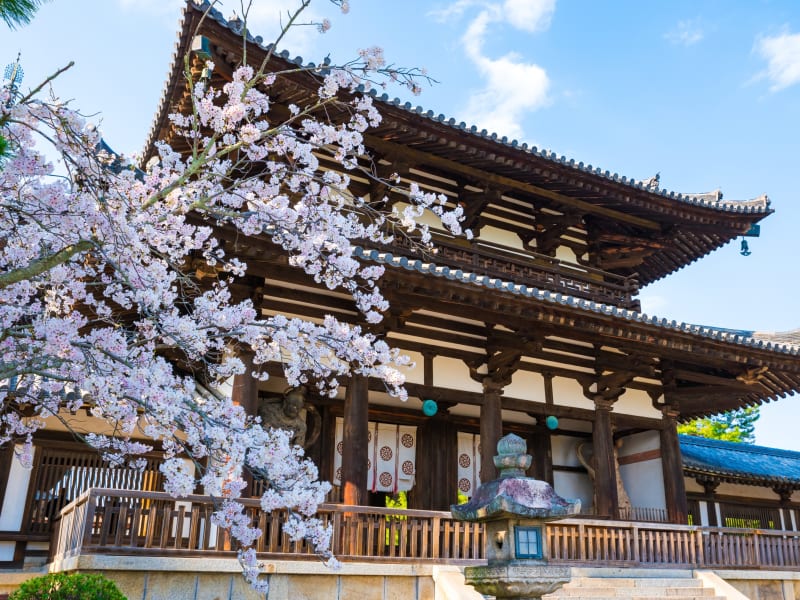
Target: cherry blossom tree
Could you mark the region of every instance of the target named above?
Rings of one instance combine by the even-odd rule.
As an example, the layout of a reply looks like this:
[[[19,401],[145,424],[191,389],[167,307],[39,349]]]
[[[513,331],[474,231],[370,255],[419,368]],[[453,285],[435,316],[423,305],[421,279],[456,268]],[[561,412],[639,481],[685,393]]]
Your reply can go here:
[[[379,322],[388,305],[377,287],[383,268],[360,263],[354,253],[355,244],[388,243],[397,235],[412,237],[423,249],[431,243],[428,229],[415,220],[426,210],[433,211],[452,232],[459,233],[460,208],[448,209],[445,197],[399,186],[399,178],[385,182],[392,193],[406,195],[406,209],[385,210],[381,199],[365,199],[350,192],[350,173],[369,174],[362,132],[380,122],[380,115],[360,87],[386,76],[416,89],[419,72],[388,69],[379,48],[361,51],[359,59],[318,74],[319,92],[307,106],[288,106],[288,119],[275,118],[270,95],[288,72],[269,71],[269,56],[260,66],[241,65],[222,89],[213,89],[206,79],[193,80],[190,56],[185,59],[187,84],[191,90],[191,113],[172,116],[172,123],[189,150],[180,154],[164,143],[157,144],[157,155],[144,165],[109,152],[97,130],[67,104],[43,97],[54,76],[25,95],[9,80],[0,91],[0,135],[9,143],[0,173],[0,444],[17,444],[19,459],[30,464],[34,433],[55,417],[69,426],[69,412],[84,409],[111,425],[116,434],[84,436],[111,464],[143,466],[140,455],[154,447],[164,452],[165,488],[177,497],[192,492],[199,481],[220,503],[213,519],[237,540],[246,578],[263,588],[253,544],[261,532],[252,526],[237,500],[245,487],[244,472],[249,470],[268,484],[260,503],[264,510],[289,509],[284,529],[294,539],[306,538],[330,562],[330,532],[313,515],[329,489],[300,448],[291,446],[287,432],[267,429],[219,390],[221,383],[245,370],[236,350],[252,352],[255,365],[280,362],[290,385],[313,383],[324,393],[335,394],[340,378],[354,374],[382,379],[390,392],[403,398],[402,356],[374,335],[328,316],[320,323],[282,316],[263,316],[249,300],[234,299],[231,286],[248,271],[246,262],[224,252],[219,235],[225,231],[280,245],[292,264],[329,288],[347,290],[367,323]],[[40,150],[46,143],[63,163],[58,174]],[[199,259],[214,278],[197,279],[195,265]],[[334,122],[320,117],[333,107],[347,117]],[[186,457],[205,468],[198,477],[187,465]],[[320,169],[320,157],[339,165],[336,170]],[[292,27],[308,1],[286,19]],[[264,371],[248,374],[265,379]]]

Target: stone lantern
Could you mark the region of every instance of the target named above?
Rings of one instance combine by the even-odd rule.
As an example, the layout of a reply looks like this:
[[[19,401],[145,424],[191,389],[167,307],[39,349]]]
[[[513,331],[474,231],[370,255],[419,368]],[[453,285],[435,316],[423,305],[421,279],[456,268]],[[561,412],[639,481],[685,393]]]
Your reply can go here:
[[[526,442],[518,436],[510,433],[498,442],[494,463],[499,471],[499,478],[482,484],[468,503],[451,507],[452,515],[458,520],[484,522],[486,529],[486,555],[489,565],[465,568],[466,582],[482,594],[495,596],[498,600],[506,598],[535,599],[554,591],[570,580],[570,568],[549,565],[544,526],[547,521],[575,515],[580,511],[580,501],[566,500],[557,495],[548,483],[525,476],[525,470],[531,465],[531,456],[527,454]]]

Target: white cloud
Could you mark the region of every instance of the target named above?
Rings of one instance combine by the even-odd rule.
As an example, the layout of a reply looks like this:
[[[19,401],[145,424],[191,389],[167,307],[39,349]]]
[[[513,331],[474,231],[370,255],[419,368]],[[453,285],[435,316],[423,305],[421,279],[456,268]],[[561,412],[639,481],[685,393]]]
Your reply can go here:
[[[451,19],[456,19],[462,16],[466,9],[483,3],[479,0],[458,0],[448,5],[443,8],[433,9],[426,14],[439,22],[444,22]]]
[[[549,28],[552,16],[555,10],[555,0],[505,0],[503,7],[506,20],[516,28],[531,32],[542,31]]]
[[[704,32],[699,19],[680,20],[675,27],[663,36],[672,44],[689,47],[701,41],[704,37]]]
[[[511,52],[497,58],[490,57],[485,50],[485,44],[492,26],[510,26],[516,29],[531,33],[548,29],[555,7],[555,0],[506,0],[502,3],[483,2],[479,4],[473,0],[459,0],[445,9],[438,11],[436,15],[459,16],[472,6],[480,6],[481,10],[471,21],[461,39],[466,56],[474,64],[484,81],[483,87],[471,93],[466,104],[467,118],[478,126],[502,136],[519,139],[525,137],[521,123],[525,114],[549,104],[550,81],[544,68],[534,63],[525,61],[519,53]]]
[[[800,33],[793,34],[786,32],[770,37],[762,37],[756,40],[755,51],[767,61],[767,68],[759,74],[758,79],[766,78],[771,82],[770,91],[776,92],[796,84],[800,83]]]

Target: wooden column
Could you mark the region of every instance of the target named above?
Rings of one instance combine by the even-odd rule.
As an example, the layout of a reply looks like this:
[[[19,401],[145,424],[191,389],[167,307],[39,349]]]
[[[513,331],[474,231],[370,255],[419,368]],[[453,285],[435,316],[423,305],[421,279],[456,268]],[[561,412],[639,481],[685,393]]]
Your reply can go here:
[[[347,390],[344,406],[344,414],[342,472],[343,503],[350,505],[359,505],[366,504],[367,483],[368,441],[368,380],[362,376],[352,375]]]
[[[481,461],[480,478],[482,483],[490,481],[497,477],[497,471],[494,465],[494,457],[497,453],[497,444],[502,436],[501,396],[504,385],[488,377],[483,379],[484,396],[480,414],[480,435]]]
[[[334,459],[336,451],[336,419],[329,406],[324,405],[319,407],[321,422],[320,440],[315,449],[317,453],[316,456],[309,454],[319,467],[320,479],[328,481],[333,481],[335,477],[334,466]]]
[[[530,477],[553,484],[552,456],[551,433],[545,425],[537,424],[527,436],[528,452],[532,457],[532,463],[527,473]],[[537,416],[541,423],[544,423],[545,416]]]
[[[598,516],[618,518],[617,472],[615,463],[613,433],[611,421],[611,413],[614,401],[599,396],[594,398],[595,406],[595,416],[593,428],[593,449],[595,474],[594,478],[596,510]]]
[[[442,411],[417,427],[416,474],[414,486],[409,494],[409,508],[425,510],[438,510],[449,511],[451,505],[457,501],[457,471],[458,451],[457,426],[449,421],[446,411]]]
[[[254,353],[248,350],[240,352],[238,356],[244,365],[244,372],[234,377],[231,394],[231,399],[233,403],[242,406],[248,415],[256,415],[258,410],[258,380],[252,376],[255,368],[253,361],[254,357]],[[254,487],[254,482],[253,475],[249,470],[245,469],[242,476],[247,486],[243,492],[244,497],[258,495],[258,486]]]
[[[662,409],[664,423],[660,433],[661,456],[666,505],[669,521],[675,524],[686,524],[688,520],[688,507],[685,488],[681,454],[677,430],[677,419],[679,412],[668,406]]]
[[[253,361],[255,355],[250,351],[243,351],[238,355],[244,366],[244,373],[235,376],[233,382],[231,399],[234,403],[243,407],[248,415],[256,415],[258,408],[258,381],[251,375],[255,369]]]

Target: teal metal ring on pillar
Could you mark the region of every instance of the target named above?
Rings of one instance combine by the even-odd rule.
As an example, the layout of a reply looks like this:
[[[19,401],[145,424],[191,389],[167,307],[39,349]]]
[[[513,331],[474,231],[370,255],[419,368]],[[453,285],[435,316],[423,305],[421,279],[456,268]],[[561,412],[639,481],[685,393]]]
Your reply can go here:
[[[426,416],[431,417],[437,413],[438,409],[438,405],[436,401],[431,399],[425,399],[422,404],[422,411]]]
[[[548,429],[553,430],[557,429],[559,424],[558,418],[554,416],[551,415],[546,418],[545,422]]]

